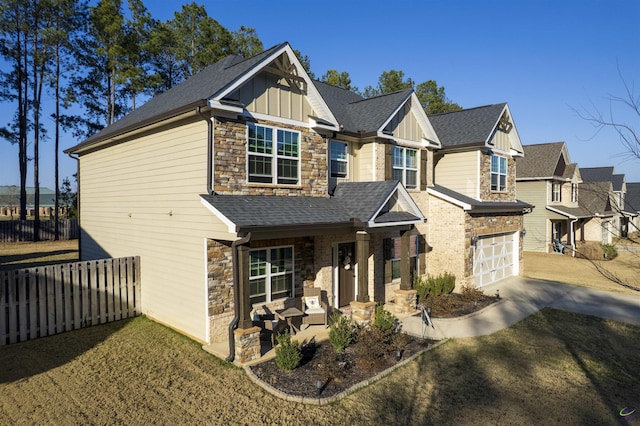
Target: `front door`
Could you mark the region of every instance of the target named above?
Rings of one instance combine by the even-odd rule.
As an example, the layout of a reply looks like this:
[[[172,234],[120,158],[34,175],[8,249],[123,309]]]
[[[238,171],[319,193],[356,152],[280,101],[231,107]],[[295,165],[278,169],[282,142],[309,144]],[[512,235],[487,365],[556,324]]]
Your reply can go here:
[[[343,243],[338,245],[337,260],[338,292],[338,307],[348,306],[350,302],[355,300],[355,271],[356,267],[355,256],[355,243],[351,242],[352,243]]]

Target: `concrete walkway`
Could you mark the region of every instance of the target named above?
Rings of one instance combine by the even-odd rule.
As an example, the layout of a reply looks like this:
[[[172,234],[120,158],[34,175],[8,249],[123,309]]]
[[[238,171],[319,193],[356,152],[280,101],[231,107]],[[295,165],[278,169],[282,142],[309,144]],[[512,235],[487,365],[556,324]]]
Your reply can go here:
[[[640,326],[640,295],[636,296],[519,277],[512,277],[482,288],[486,295],[494,295],[498,289],[502,300],[476,313],[459,318],[449,319],[433,319],[433,328],[424,325],[419,315],[402,318],[403,330],[411,335],[434,339],[471,337],[492,334],[516,323],[543,308],[547,307],[624,322]]]

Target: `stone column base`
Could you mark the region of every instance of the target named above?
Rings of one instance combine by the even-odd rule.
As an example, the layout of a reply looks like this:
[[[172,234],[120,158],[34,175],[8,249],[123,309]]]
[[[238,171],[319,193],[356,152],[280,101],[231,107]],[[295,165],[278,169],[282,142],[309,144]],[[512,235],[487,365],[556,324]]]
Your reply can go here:
[[[376,303],[371,301],[369,302],[364,302],[352,301],[350,303],[352,314],[352,318],[356,324],[365,325],[373,322],[375,318],[375,309]]]
[[[260,358],[261,349],[260,342],[260,327],[253,327],[246,329],[237,329],[234,331],[235,339],[235,362],[242,364]]]
[[[395,290],[395,310],[397,314],[413,312],[416,308],[417,298],[417,290],[400,290]]]

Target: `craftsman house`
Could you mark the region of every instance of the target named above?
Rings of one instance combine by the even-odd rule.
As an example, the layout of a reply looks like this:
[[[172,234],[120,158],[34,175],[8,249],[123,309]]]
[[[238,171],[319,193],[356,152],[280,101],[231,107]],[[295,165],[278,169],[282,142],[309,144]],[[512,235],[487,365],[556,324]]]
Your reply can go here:
[[[527,234],[524,240],[524,250],[542,252],[562,252],[566,249],[574,253],[577,242],[585,240],[585,227],[590,228],[587,224],[595,215],[579,203],[579,186],[582,182],[577,164],[571,163],[565,142],[556,142],[523,146],[525,155],[518,163],[516,184],[519,197],[539,207],[524,217],[524,224]],[[585,202],[589,198],[589,194],[585,194]]]
[[[441,145],[413,91],[401,91],[369,99],[311,80],[286,42],[248,59],[230,55],[65,152],[78,156],[82,259],[139,255],[142,263],[142,309],[145,314],[205,343],[229,343],[229,361],[236,356],[243,362],[260,355],[250,343],[257,332],[252,321],[256,312],[272,311],[286,306],[287,301],[302,295],[305,287],[320,287],[323,299],[334,309],[349,305],[354,313],[368,314],[375,301],[385,301],[410,288],[412,271],[425,272],[427,186],[432,184],[433,150]],[[518,234],[517,226],[506,222],[500,230]]]
[[[428,272],[434,274],[446,271],[454,273],[457,278],[457,285],[483,286],[520,273],[524,229],[523,216],[532,210],[533,206],[516,198],[516,161],[525,154],[507,103],[502,103],[448,113],[428,116],[443,147],[434,153],[434,185],[426,189],[429,195],[428,222]]]

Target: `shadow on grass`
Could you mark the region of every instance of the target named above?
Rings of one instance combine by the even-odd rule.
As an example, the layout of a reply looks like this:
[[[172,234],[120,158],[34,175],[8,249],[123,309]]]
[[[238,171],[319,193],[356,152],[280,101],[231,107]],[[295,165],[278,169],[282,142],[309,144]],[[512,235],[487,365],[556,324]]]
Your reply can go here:
[[[478,338],[453,340],[440,347],[426,353],[416,360],[419,379],[398,372],[396,376],[360,395],[365,406],[374,412],[369,416],[382,424],[535,424],[558,422],[576,424],[608,424],[618,422],[620,409],[640,407],[640,328],[625,324],[605,321],[597,318],[545,308],[540,312],[501,332]]]
[[[1,362],[0,375],[0,384],[22,380],[52,370],[69,362],[100,344],[125,327],[134,319],[132,318],[78,330],[71,331],[56,335],[22,342],[0,347],[0,358]]]
[[[0,270],[7,270],[20,269],[55,264],[77,261],[77,256],[78,250],[55,250],[57,251],[52,251],[29,253],[4,256],[0,256]],[[37,260],[39,259],[48,258],[56,256],[61,256],[66,255],[76,253],[76,258],[67,260]],[[30,262],[26,261],[30,259],[34,259]]]

